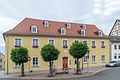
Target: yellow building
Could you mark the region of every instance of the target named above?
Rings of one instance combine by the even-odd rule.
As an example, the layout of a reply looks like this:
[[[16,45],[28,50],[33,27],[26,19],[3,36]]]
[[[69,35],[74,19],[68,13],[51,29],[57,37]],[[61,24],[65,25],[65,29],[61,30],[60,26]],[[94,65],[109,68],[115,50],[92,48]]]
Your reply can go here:
[[[90,50],[89,55],[89,60],[87,56],[88,55],[84,56],[83,61],[84,66],[86,66],[88,62],[90,66],[98,66],[106,64],[110,59],[110,50],[109,37],[107,36],[100,30],[94,25],[88,24],[82,24],[66,22],[61,22],[45,20],[40,20],[28,18],[26,18],[21,22],[16,26],[16,27],[11,30],[4,33],[5,44],[6,52],[6,56],[5,60],[6,60],[5,68],[5,72],[8,73],[12,73],[20,71],[20,65],[14,64],[10,58],[11,49],[22,46],[27,48],[29,52],[29,55],[31,59],[31,61],[27,63],[25,63],[25,71],[29,71],[30,70],[35,71],[44,70],[48,70],[49,68],[49,66],[47,62],[44,62],[41,56],[40,51],[42,47],[46,44],[53,44],[60,52],[58,60],[54,61],[55,68],[59,69],[63,68],[63,63],[66,63],[67,67],[70,68],[75,68],[76,66],[76,61],[69,53],[69,49],[71,44],[76,41],[86,42],[89,47]],[[80,61],[82,61],[81,59]]]

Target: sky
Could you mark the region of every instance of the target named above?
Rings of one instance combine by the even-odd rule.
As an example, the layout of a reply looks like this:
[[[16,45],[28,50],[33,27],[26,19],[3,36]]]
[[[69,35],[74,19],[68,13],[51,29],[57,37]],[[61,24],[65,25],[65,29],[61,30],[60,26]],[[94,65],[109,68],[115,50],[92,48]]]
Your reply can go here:
[[[120,19],[120,0],[0,0],[0,52],[4,53],[4,41],[3,36],[2,34],[7,31],[12,29],[14,27],[25,18],[27,17],[31,18],[49,20],[70,22],[81,23],[94,24],[100,29],[107,35],[108,35],[116,19]]]

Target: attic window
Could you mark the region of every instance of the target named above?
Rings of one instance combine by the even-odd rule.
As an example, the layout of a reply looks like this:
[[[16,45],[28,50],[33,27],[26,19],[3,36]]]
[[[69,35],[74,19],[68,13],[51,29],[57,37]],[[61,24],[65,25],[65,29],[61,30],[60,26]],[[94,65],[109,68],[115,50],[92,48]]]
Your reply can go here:
[[[71,28],[71,23],[67,23],[66,25],[68,29]]]
[[[66,29],[65,28],[61,28],[61,35],[66,35]]]
[[[102,31],[98,31],[98,36],[102,36]]]
[[[85,30],[83,29],[82,28],[80,34],[81,32],[81,36],[85,36]]]
[[[44,25],[45,27],[49,27],[49,22],[48,21],[44,21]]]
[[[86,29],[86,25],[84,23],[81,27],[82,29]]]
[[[37,33],[37,26],[36,25],[32,25],[31,28],[31,32],[33,33]]]

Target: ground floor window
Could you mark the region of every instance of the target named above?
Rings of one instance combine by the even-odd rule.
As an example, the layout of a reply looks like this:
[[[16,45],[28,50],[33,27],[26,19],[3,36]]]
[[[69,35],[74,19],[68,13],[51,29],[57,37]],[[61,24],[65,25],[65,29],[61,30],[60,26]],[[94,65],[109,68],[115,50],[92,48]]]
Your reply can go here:
[[[92,62],[95,63],[96,63],[96,55],[92,55]]]
[[[117,59],[117,53],[114,54],[114,59]]]
[[[32,61],[32,65],[35,67],[38,66],[39,59],[38,61],[39,58],[37,57],[33,57]]]
[[[16,63],[15,62],[14,67],[17,68],[21,67],[21,64],[18,64]]]
[[[101,57],[101,61],[104,62],[105,62],[105,55],[102,55]]]
[[[88,56],[84,56],[83,59],[83,63],[88,63]]]

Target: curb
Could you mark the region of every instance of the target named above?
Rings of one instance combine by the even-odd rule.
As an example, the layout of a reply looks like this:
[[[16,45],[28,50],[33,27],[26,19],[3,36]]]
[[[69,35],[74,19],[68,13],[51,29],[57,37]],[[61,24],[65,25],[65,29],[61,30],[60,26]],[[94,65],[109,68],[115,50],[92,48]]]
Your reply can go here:
[[[33,77],[35,78],[31,77],[1,77],[4,78],[17,79],[26,79],[24,80],[29,79],[27,80],[33,79],[46,80],[61,80],[62,79],[63,80],[73,78],[79,78],[92,76],[102,71],[107,70],[112,68],[103,68],[105,69],[101,69],[90,74],[82,75],[78,76],[78,75],[66,77],[63,78],[59,77],[49,77],[43,78]]]

